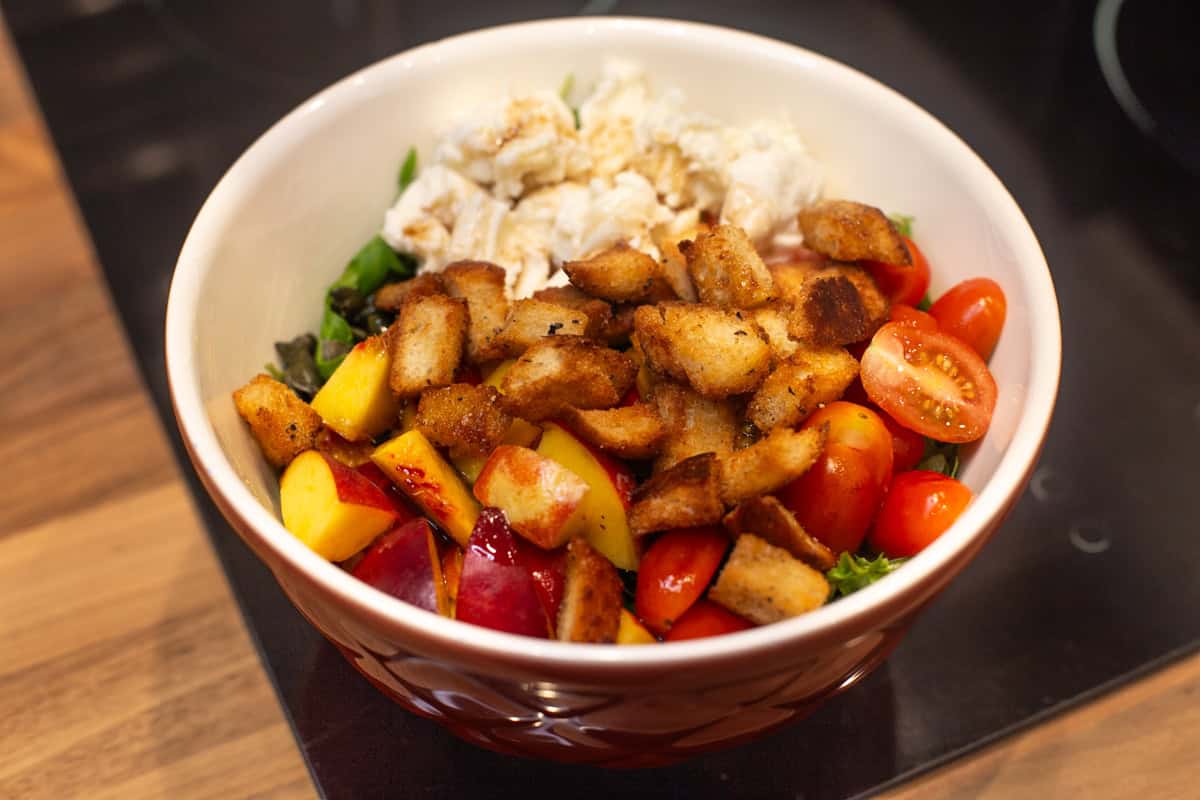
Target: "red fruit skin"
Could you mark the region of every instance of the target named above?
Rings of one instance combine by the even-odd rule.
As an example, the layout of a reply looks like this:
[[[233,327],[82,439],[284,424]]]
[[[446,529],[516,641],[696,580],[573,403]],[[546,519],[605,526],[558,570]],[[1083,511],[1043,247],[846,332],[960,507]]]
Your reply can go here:
[[[530,574],[520,561],[515,538],[502,511],[485,507],[479,516],[465,552],[455,611],[457,619],[496,630],[546,639],[550,632],[550,624]]]
[[[320,453],[322,457],[330,469],[339,500],[344,503],[376,508],[392,512],[394,507],[385,490],[363,475],[358,470],[348,467],[325,453]]]
[[[923,330],[934,331],[939,330],[938,321],[930,314],[907,304],[896,303],[890,308],[889,321],[909,325]]]
[[[874,549],[890,557],[911,557],[916,555],[945,532],[969,505],[973,496],[970,490],[958,480],[932,471],[915,470],[895,475],[870,535],[869,541]]]
[[[377,539],[369,548],[352,572],[355,577],[376,588],[413,605],[439,614],[439,601],[440,565],[436,568],[433,561],[439,557],[432,527],[426,519],[417,518],[394,528]]]
[[[721,528],[707,526],[668,531],[657,538],[643,556],[639,565],[634,611],[652,632],[663,635],[701,598],[730,546],[729,536]]]
[[[397,515],[397,525],[422,516],[411,504],[402,491],[393,484],[377,465],[372,462],[367,462],[353,469],[361,476],[381,490],[388,499]]]
[[[564,592],[566,555],[564,547],[549,551],[536,546],[517,536],[516,541],[519,560],[531,576],[535,588],[547,616],[551,622],[556,621]]]
[[[951,288],[931,305],[929,313],[938,323],[942,331],[967,343],[986,361],[994,351],[1005,322],[1007,305],[1004,293],[999,284],[989,278],[976,278],[963,281]]]
[[[815,463],[800,477],[779,491],[779,500],[792,512],[807,532],[818,539],[835,553],[856,552],[860,547],[882,498],[886,485],[878,482],[868,459],[859,451],[841,444],[827,444]]]
[[[925,449],[925,440],[923,436],[901,425],[885,412],[876,409],[877,413],[892,436],[893,452],[893,472],[898,473],[913,469],[922,460]]]
[[[667,642],[681,641],[721,635],[748,629],[754,626],[751,623],[716,604],[702,598],[696,602],[675,624],[663,639]]]

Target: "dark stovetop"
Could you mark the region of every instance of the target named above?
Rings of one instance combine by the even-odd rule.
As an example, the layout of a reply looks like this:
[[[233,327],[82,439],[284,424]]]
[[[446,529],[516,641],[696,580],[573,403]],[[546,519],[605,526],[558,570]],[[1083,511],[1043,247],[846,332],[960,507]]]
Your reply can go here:
[[[1116,22],[1117,54],[1128,53],[1126,107],[1157,139],[1144,138],[1108,89],[1093,44],[1107,28],[1093,26],[1095,3],[1018,1],[998,13],[994,4],[957,4],[952,17],[938,1],[836,3],[592,2],[589,11],[684,17],[748,29],[825,52],[890,84],[942,118],[993,166],[1028,214],[1051,264],[1062,305],[1065,351],[1059,410],[1033,483],[1005,526],[972,566],[932,604],[885,667],[806,721],[760,742],[662,770],[612,773],[527,762],[478,751],[379,697],[287,603],[271,577],[232,533],[193,481],[212,538],[320,788],[330,797],[397,795],[409,797],[524,796],[541,784],[575,797],[853,796],[922,770],[1195,647],[1200,638],[1200,495],[1195,456],[1200,448],[1200,185],[1182,166],[1197,153],[1194,57],[1186,81],[1167,59],[1190,54],[1170,39],[1197,29],[1194,3],[1101,2]],[[578,13],[584,1],[450,4],[377,0],[158,2],[2,0],[7,16],[160,412],[172,431],[160,344],[171,267],[191,218],[224,169],[270,123],[327,82],[380,58],[443,35],[511,20]]]

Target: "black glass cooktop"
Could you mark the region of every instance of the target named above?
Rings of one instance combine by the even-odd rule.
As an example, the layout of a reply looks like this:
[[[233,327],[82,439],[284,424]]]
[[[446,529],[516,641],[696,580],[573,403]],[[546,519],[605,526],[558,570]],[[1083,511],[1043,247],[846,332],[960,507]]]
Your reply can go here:
[[[1005,526],[972,566],[931,605],[885,667],[802,723],[752,745],[655,771],[613,773],[528,762],[476,750],[377,695],[292,609],[272,580],[193,484],[219,554],[320,789],[329,797],[524,797],[543,788],[570,797],[844,797],[865,794],[935,765],[1195,648],[1200,638],[1200,469],[1200,181],[1187,172],[1197,155],[1196,61],[1182,44],[1200,30],[1194,2],[1023,0],[1003,5],[908,2],[575,2],[443,3],[390,0],[195,0],[3,0],[6,14],[159,410],[172,432],[161,346],[164,306],[172,265],[191,218],[224,169],[271,122],[332,79],[410,46],[464,30],[520,19],[587,12],[683,17],[752,30],[821,51],[889,83],[940,117],[991,163],[1029,216],[1052,267],[1062,306],[1066,358],[1058,413],[1034,481]]]

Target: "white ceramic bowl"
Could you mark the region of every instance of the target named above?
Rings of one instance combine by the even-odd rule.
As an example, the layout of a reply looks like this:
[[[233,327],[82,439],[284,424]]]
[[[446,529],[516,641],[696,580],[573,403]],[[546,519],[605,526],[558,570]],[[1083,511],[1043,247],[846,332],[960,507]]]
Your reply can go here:
[[[670,20],[578,18],[513,25],[454,37],[394,56],[341,81],[303,104],[263,135],[224,176],[196,218],[179,258],[170,294],[166,331],[168,373],[180,428],[199,474],[219,506],[252,549],[268,564],[295,605],[381,689],[414,711],[437,718],[471,741],[496,749],[560,759],[628,765],[656,763],[752,737],[801,715],[862,676],[885,657],[919,610],[978,552],[1018,497],[1034,465],[1054,406],[1060,367],[1060,328],[1054,289],[1039,245],[1017,205],[994,174],[963,142],[922,109],[868,77],[812,52],[746,33]],[[316,327],[322,291],[361,244],[377,231],[394,194],[396,169],[411,144],[428,157],[436,132],[467,108],[502,91],[556,87],[568,72],[586,87],[608,55],[641,61],[658,87],[681,86],[693,107],[733,121],[787,112],[827,172],[827,192],[915,215],[920,244],[934,267],[934,294],[964,278],[982,275],[998,280],[1008,296],[1008,323],[991,363],[1000,391],[993,424],[962,472],[977,499],[947,533],[900,571],[859,593],[794,620],[714,639],[640,648],[567,644],[513,636],[437,617],[382,594],[309,551],[279,523],[276,481],[235,412],[229,395],[273,357],[272,342]]]

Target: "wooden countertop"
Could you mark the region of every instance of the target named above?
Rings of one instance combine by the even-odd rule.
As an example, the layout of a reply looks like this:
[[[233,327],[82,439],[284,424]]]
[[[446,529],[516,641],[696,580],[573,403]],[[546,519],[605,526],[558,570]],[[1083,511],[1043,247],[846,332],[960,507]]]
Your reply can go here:
[[[0,462],[10,466],[0,511],[0,798],[314,797],[314,788],[189,498],[136,370],[79,218],[3,27],[0,22],[0,281]],[[1200,725],[1200,660],[1198,655],[952,764],[889,794],[889,798],[1130,797],[1192,797]]]

